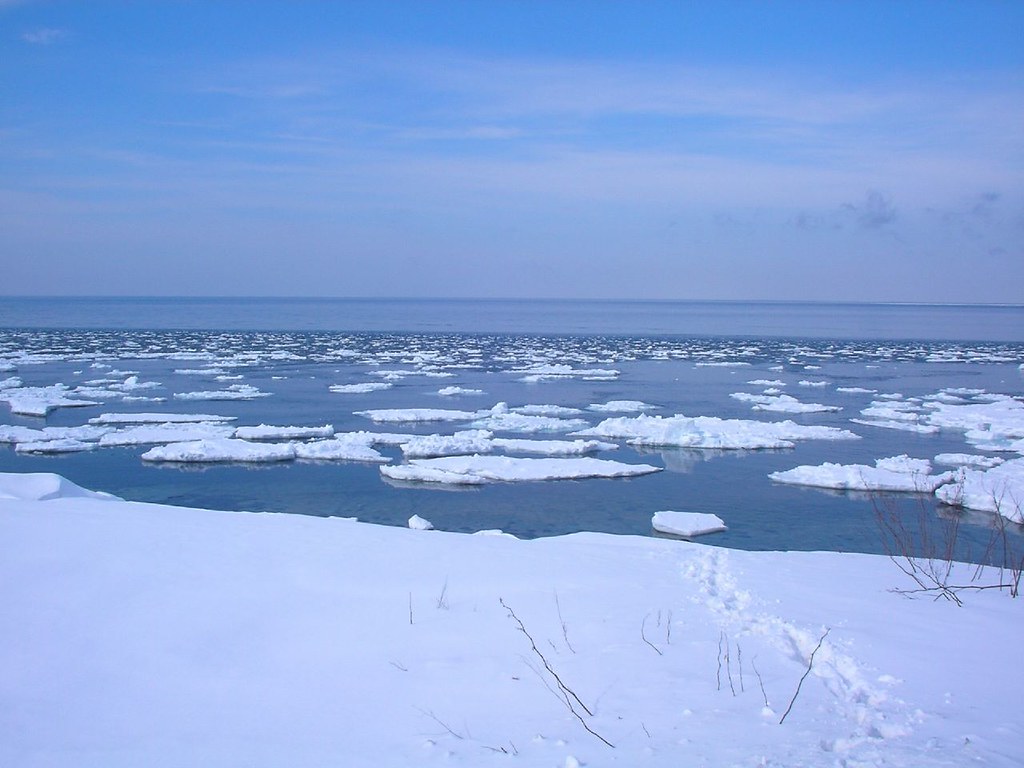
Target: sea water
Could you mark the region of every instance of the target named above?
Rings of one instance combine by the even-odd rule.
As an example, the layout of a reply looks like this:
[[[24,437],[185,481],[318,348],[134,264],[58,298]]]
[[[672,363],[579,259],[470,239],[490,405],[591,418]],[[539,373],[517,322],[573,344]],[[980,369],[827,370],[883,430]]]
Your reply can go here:
[[[937,538],[956,520],[959,557],[981,558],[997,528],[991,515],[944,508],[927,495],[838,493],[774,484],[768,474],[805,464],[862,463],[900,454],[922,459],[949,452],[974,452],[960,432],[918,434],[851,423],[880,394],[925,398],[944,388],[967,388],[1017,397],[1024,391],[1024,307],[680,302],[559,302],[270,299],[32,299],[0,299],[0,359],[25,386],[78,385],[91,380],[131,376],[153,385],[134,394],[163,400],[109,399],[97,406],[53,409],[46,418],[14,416],[0,404],[0,423],[34,427],[84,424],[99,413],[153,411],[235,416],[237,425],[333,425],[337,432],[364,430],[449,434],[467,425],[442,423],[377,425],[357,412],[382,408],[488,409],[498,403],[576,407],[591,426],[612,414],[589,411],[588,405],[636,399],[657,407],[649,413],[793,422],[851,429],[862,439],[842,442],[809,440],[779,451],[637,449],[625,444],[598,457],[661,467],[665,471],[632,479],[497,483],[472,488],[387,482],[374,464],[293,461],[284,464],[162,465],[142,462],[143,447],[113,448],[55,456],[24,455],[0,445],[0,472],[58,472],[80,485],[134,500],[231,510],[353,517],[376,523],[404,526],[415,513],[442,530],[466,532],[497,528],[523,538],[587,531],[652,536],[651,515],[660,510],[712,512],[729,527],[704,541],[737,548],[883,552],[879,520],[891,514]],[[842,410],[798,415],[757,412],[731,394],[762,392],[759,380],[782,381],[784,393]],[[611,378],[570,376],[528,381],[524,370],[541,363],[617,371]],[[225,388],[234,383],[250,384],[268,396],[247,400],[185,400],[174,395]],[[333,394],[330,385],[378,381],[387,370],[416,372],[393,377],[391,389],[362,394]],[[188,372],[205,366],[231,373],[230,381]],[[447,385],[478,391],[482,394],[438,395]],[[565,434],[545,433],[502,437],[567,438]],[[398,448],[381,450],[394,462],[402,461]]]

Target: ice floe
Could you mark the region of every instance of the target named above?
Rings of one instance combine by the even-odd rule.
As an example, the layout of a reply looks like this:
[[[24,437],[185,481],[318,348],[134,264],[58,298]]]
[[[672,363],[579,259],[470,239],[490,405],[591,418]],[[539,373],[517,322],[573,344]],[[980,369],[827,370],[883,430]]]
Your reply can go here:
[[[593,458],[518,458],[503,456],[452,456],[439,458],[410,460],[408,464],[383,466],[379,469],[383,475],[395,480],[460,484],[477,484],[485,482],[511,482],[630,477],[661,471],[660,467],[643,464],[632,464]]]
[[[732,398],[753,404],[753,410],[788,413],[807,413],[834,412],[842,410],[842,407],[813,403],[802,402],[791,396],[783,394],[752,394],[739,392],[730,394]]]
[[[159,424],[143,424],[116,430],[103,435],[99,440],[101,447],[135,446],[175,443],[233,437],[235,431],[234,427],[218,423],[172,423]]]
[[[368,433],[345,433],[337,435],[331,439],[291,443],[296,458],[311,461],[345,461],[369,463],[385,463],[390,460],[372,447],[373,442]]]
[[[458,386],[451,386],[442,388],[437,391],[437,395],[448,397],[448,396],[467,395],[480,395],[484,394],[484,390],[470,388],[466,388]]]
[[[697,448],[745,450],[793,447],[799,440],[847,440],[858,439],[857,435],[847,430],[832,427],[800,425],[791,421],[769,422],[711,417],[690,417],[678,414],[668,417],[643,415],[635,417],[620,417],[607,419],[594,427],[576,432],[576,436],[592,437],[623,438],[632,445],[645,446],[671,446]]]
[[[405,423],[470,421],[476,418],[480,412],[459,410],[426,408],[402,408],[398,409],[375,409],[356,411],[355,415],[362,416],[379,423]]]
[[[95,425],[155,424],[175,423],[228,422],[236,420],[235,416],[224,416],[208,414],[191,414],[151,412],[147,413],[105,413],[93,418],[89,419],[89,423]]]
[[[274,426],[262,424],[258,426],[241,426],[234,430],[234,437],[245,440],[266,441],[295,440],[319,438],[329,438],[334,436],[334,428],[331,424],[318,427],[302,426]]]
[[[668,511],[658,511],[652,517],[652,528],[659,532],[688,538],[727,530],[724,521],[716,515],[709,513]]]
[[[174,398],[180,400],[198,401],[196,400],[209,401],[250,400],[270,396],[271,393],[261,391],[258,387],[248,384],[229,385],[225,390],[202,391],[175,393]]]
[[[602,412],[635,413],[643,412],[649,410],[657,409],[659,407],[637,400],[613,400],[605,403],[590,404],[587,408],[589,411]]]
[[[296,458],[296,450],[291,444],[257,443],[231,438],[215,438],[167,444],[155,447],[142,454],[141,458],[145,461],[154,462],[198,463],[217,462],[248,462],[260,463],[292,460]]]
[[[51,386],[41,387],[15,387],[0,389],[0,402],[7,402],[12,414],[30,416],[43,417],[57,408],[70,407],[84,407],[102,404],[94,400],[79,399],[71,395],[75,394],[65,384],[56,384]]]
[[[961,469],[956,481],[938,488],[935,495],[945,503],[966,508],[998,514],[1014,523],[1024,524],[1024,458],[1010,460],[989,469]]]
[[[393,384],[386,382],[362,382],[364,383],[341,384],[330,385],[328,389],[331,393],[346,394],[362,394],[389,389],[393,387]]]
[[[401,450],[407,458],[428,458],[457,455],[480,454],[499,452],[537,454],[551,456],[574,456],[618,448],[616,444],[593,440],[540,440],[509,438],[496,438],[490,430],[466,430],[450,435],[440,435],[410,436],[408,440],[401,444]]]
[[[905,455],[876,460],[875,466],[857,464],[847,465],[828,463],[814,466],[804,465],[788,470],[770,473],[769,478],[775,482],[786,484],[845,490],[930,493],[940,486],[953,481],[956,476],[952,471],[932,475],[930,461],[922,459],[913,459]]]

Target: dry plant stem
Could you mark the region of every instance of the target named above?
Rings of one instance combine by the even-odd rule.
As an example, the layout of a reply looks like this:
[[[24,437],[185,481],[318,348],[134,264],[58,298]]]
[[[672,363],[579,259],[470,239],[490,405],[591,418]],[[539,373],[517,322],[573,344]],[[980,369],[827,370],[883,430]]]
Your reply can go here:
[[[764,701],[765,707],[770,707],[764,686],[762,677],[756,666],[756,655],[751,661],[751,665],[758,680]]]
[[[798,696],[804,681],[811,672],[814,658],[816,654],[821,647],[824,641],[830,632],[830,628],[827,628],[815,648],[812,652],[808,660],[807,668],[799,681],[795,692],[785,712],[779,722],[780,726],[784,721],[792,709]]]
[[[641,634],[642,640],[656,652],[659,656],[663,655],[662,651],[655,646],[647,639],[644,631],[646,621],[650,614],[646,614],[642,622],[641,629]]]
[[[464,740],[463,736],[453,730],[445,723],[441,720],[431,711],[426,711],[419,707],[415,707],[420,713],[432,719],[447,731],[452,736],[459,740]]]
[[[614,745],[591,728],[586,722],[573,704],[573,700],[589,716],[593,717],[593,712],[582,702],[573,690],[568,687],[554,670],[546,658],[538,648],[534,639],[527,630],[524,624],[510,607],[504,602],[503,598],[499,598],[499,602],[508,612],[509,617],[514,620],[518,628],[528,640],[534,653],[540,660],[544,667],[555,681],[562,695],[563,701],[571,712],[586,730],[609,747],[614,748]]]
[[[563,639],[568,649],[575,655],[576,652],[569,640],[567,634],[567,626],[562,616],[557,590],[554,594],[557,612],[562,630]]]

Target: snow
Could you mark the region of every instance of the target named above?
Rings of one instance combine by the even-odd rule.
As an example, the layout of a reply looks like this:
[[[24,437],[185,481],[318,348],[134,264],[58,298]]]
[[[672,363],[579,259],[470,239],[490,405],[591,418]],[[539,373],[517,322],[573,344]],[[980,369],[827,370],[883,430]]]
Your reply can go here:
[[[921,459],[913,459],[905,455],[876,460],[875,466],[856,464],[844,465],[827,462],[816,466],[802,465],[789,470],[770,473],[768,478],[779,483],[845,490],[930,493],[940,486],[950,482],[955,478],[955,474],[949,471],[932,476],[930,461]]]
[[[716,515],[708,513],[668,511],[658,511],[652,517],[652,527],[657,531],[668,534],[684,537],[693,537],[727,530],[723,520]]]
[[[174,443],[155,447],[142,454],[141,458],[145,461],[156,462],[204,463],[213,462],[254,462],[258,463],[293,460],[296,456],[295,448],[289,444],[255,443],[232,438],[212,438],[192,441]]]
[[[419,531],[302,515],[215,512],[102,499],[53,475],[0,475],[0,598],[5,622],[0,644],[0,765],[63,768],[199,765],[215,767],[472,765],[781,766],[1018,766],[1024,728],[1018,715],[1024,670],[1016,659],[1024,621],[1020,603],[997,589],[965,594],[964,607],[930,599],[911,600],[891,590],[914,585],[885,557],[832,553],[743,552],[672,539],[586,534],[535,540]],[[553,674],[594,714],[569,709]],[[970,578],[974,568],[954,566],[954,578]]]
[[[630,464],[587,457],[579,458],[519,458],[503,456],[485,456],[473,455],[410,460],[408,464],[379,467],[385,477],[398,480],[459,484],[485,482],[518,482],[602,478],[630,477],[661,471],[659,467],[643,464]]]
[[[511,412],[500,410],[501,403],[487,415],[472,421],[472,427],[494,431],[526,433],[545,432],[566,432],[588,426],[588,422],[581,419],[568,419],[551,416],[531,415]]]
[[[841,440],[857,439],[857,435],[848,431],[832,427],[799,425],[791,421],[769,422],[711,417],[689,417],[679,414],[669,417],[642,415],[633,418],[623,417],[606,419],[595,427],[574,433],[579,436],[626,438],[630,444],[644,446],[673,446],[695,448],[745,450],[794,447],[795,441],[808,439]]]
[[[569,378],[580,378],[586,380],[614,380],[620,375],[620,371],[613,369],[574,369],[571,365],[561,364],[538,364],[522,369],[518,369],[513,372],[527,374],[518,379],[523,382],[532,383]]]

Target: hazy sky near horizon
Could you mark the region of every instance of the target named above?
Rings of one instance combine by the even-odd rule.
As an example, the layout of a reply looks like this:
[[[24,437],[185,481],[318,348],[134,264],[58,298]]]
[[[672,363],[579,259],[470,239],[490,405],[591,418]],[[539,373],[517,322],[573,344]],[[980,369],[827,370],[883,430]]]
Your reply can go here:
[[[0,0],[0,294],[392,296],[1024,302],[1024,2],[564,2],[227,2]]]

